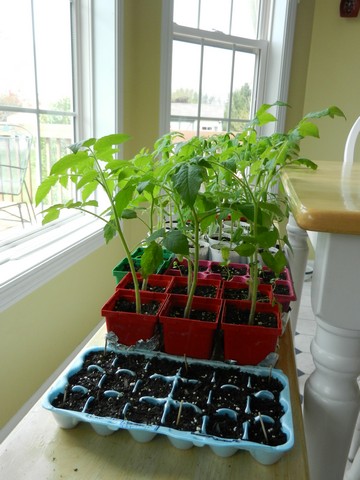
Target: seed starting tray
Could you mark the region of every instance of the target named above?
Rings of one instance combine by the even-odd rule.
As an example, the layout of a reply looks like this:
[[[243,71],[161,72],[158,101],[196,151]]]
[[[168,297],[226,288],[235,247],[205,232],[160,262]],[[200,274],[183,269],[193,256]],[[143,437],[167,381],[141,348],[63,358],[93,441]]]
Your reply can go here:
[[[107,351],[105,366],[98,358],[103,357],[104,347],[94,347],[86,350],[75,359],[44,397],[43,407],[51,411],[60,427],[67,429],[73,428],[80,422],[89,423],[98,435],[109,435],[119,430],[127,430],[136,441],[143,442],[151,441],[158,434],[166,435],[173,446],[180,449],[208,446],[217,456],[228,457],[240,450],[247,450],[259,463],[267,465],[277,462],[294,444],[293,426],[288,379],[281,370],[262,367],[246,367],[214,361],[206,361],[176,357],[157,352],[151,352],[139,350]],[[117,412],[112,416],[102,416],[101,408],[103,404],[111,405]],[[271,436],[276,427],[282,438],[281,444],[272,445]],[[234,434],[230,436],[222,431],[225,423],[230,423]],[[141,416],[145,411],[154,415],[150,421]],[[268,389],[270,380],[276,386]],[[71,409],[76,404],[77,410]]]

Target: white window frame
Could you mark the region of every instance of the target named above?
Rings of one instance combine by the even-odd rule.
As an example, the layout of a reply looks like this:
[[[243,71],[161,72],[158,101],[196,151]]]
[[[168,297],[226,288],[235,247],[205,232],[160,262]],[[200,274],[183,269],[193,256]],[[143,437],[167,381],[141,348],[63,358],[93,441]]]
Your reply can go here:
[[[122,99],[119,92],[123,91],[122,65],[123,9],[123,0],[74,0],[76,12],[77,49],[75,53],[75,61],[79,67],[78,75],[75,79],[78,103],[76,109],[81,117],[81,122],[76,121],[77,139],[100,136],[122,130]],[[23,235],[4,242],[0,249],[0,312],[5,310],[104,244],[103,233],[103,223],[88,216],[80,214],[67,219],[54,222],[45,227],[40,227],[25,231]]]
[[[273,103],[278,100],[287,102],[291,63],[293,41],[298,0],[261,0],[264,22],[260,26],[260,39],[268,45],[262,47],[266,57],[264,66],[262,58],[260,62],[259,81],[257,87],[255,109],[264,103]],[[164,135],[170,127],[172,41],[176,36],[173,32],[172,20],[173,16],[173,0],[163,0],[162,7],[162,38],[160,87],[161,97],[159,132]],[[263,133],[269,134],[273,131],[284,131],[286,112],[282,109],[277,109],[274,113],[278,121],[267,126]],[[231,36],[222,34],[223,39],[231,40]],[[253,42],[249,42],[249,47],[254,47]],[[178,31],[182,30],[177,26]],[[207,36],[211,35],[207,31]],[[184,28],[183,30],[191,31]]]

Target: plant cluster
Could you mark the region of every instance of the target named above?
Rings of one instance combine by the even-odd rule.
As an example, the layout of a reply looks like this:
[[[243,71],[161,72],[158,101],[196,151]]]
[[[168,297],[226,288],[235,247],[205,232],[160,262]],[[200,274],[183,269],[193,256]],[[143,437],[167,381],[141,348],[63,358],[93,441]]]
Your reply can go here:
[[[186,257],[188,264],[188,300],[184,316],[189,315],[197,281],[200,239],[203,234],[222,225],[223,221],[230,217],[232,223],[231,240],[240,255],[249,257],[250,269],[249,296],[253,305],[249,321],[252,324],[259,278],[259,259],[278,275],[287,263],[282,246],[289,243],[286,236],[282,236],[278,224],[287,217],[288,202],[278,189],[281,172],[286,166],[295,165],[316,169],[315,162],[299,157],[299,142],[306,137],[319,137],[319,131],[313,119],[345,115],[335,106],[305,116],[295,128],[286,133],[275,133],[269,136],[262,136],[259,132],[263,126],[277,120],[269,110],[275,105],[285,107],[283,103],[277,101],[274,105],[265,104],[259,109],[254,118],[242,132],[237,134],[225,133],[206,138],[196,136],[186,141],[178,132],[169,133],[158,139],[152,152],[143,150],[131,160],[118,159],[119,147],[129,137],[123,134],[114,134],[97,139],[93,138],[70,146],[71,153],[58,160],[53,166],[49,175],[37,189],[36,204],[41,203],[57,183],[66,188],[70,182],[75,185],[79,198],[68,202],[53,205],[46,209],[43,223],[47,223],[59,217],[62,209],[76,209],[95,216],[104,222],[104,235],[107,242],[118,235],[125,251],[134,280],[137,309],[140,313],[141,301],[133,259],[124,234],[122,221],[138,218],[147,224],[149,234],[145,240],[146,248],[141,259],[141,273],[144,279],[154,272],[163,259],[163,247],[181,257]],[[100,186],[107,198],[107,206],[100,212],[98,201],[91,197]],[[229,253],[224,248],[223,255],[225,263]],[[144,210],[147,214],[147,221],[143,215]]]

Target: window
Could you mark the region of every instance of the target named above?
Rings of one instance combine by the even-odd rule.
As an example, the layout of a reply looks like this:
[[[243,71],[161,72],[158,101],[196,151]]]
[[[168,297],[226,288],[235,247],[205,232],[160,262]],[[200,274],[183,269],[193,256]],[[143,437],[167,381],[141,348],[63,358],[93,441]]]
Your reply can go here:
[[[194,135],[210,135],[215,132],[230,131],[241,131],[242,127],[252,116],[258,107],[264,102],[272,103],[278,100],[286,101],[291,56],[292,42],[297,0],[225,0],[221,2],[214,0],[175,0],[163,3],[171,28],[167,27],[164,20],[164,35],[162,59],[164,65],[161,90],[164,94],[160,129],[164,132],[169,130],[180,131],[187,137]],[[278,128],[283,125],[285,119],[280,117]],[[169,95],[169,100],[165,100],[165,95]]]
[[[72,23],[73,16],[73,3],[68,0],[58,0],[51,2],[44,0],[15,0],[3,3],[0,21],[0,33],[2,48],[2,61],[4,66],[0,80],[0,117],[3,146],[8,149],[8,155],[2,149],[1,156],[0,202],[9,202],[9,207],[4,206],[1,210],[1,227],[0,236],[3,240],[8,228],[16,226],[21,234],[21,229],[35,224],[33,203],[36,188],[43,176],[47,174],[55,160],[65,152],[65,147],[75,140],[74,132],[78,116],[74,86],[74,54],[76,47],[76,39]],[[25,175],[25,182],[19,195],[12,195],[8,184],[18,179],[13,175],[14,151],[15,145],[9,141],[7,133],[20,128],[22,133],[15,134],[30,137],[28,163],[22,165]],[[67,194],[63,189],[55,192],[52,201],[62,198]],[[24,149],[20,155],[27,157],[28,152]],[[29,204],[33,208],[25,210],[23,206]],[[22,202],[21,206],[17,210],[17,202]]]
[[[22,209],[23,223],[15,215],[21,210],[2,208],[7,205],[20,203],[34,206],[34,196],[41,179],[49,173],[52,164],[66,152],[66,146],[75,141],[92,136],[100,136],[121,128],[121,117],[116,107],[119,103],[121,50],[120,52],[122,0],[16,0],[2,4],[0,20],[0,35],[2,50],[2,64],[6,65],[0,76],[0,130],[14,125],[25,128],[32,140],[28,167],[25,178],[29,193],[24,188],[19,196],[1,193],[1,189],[6,169],[1,168],[2,152],[0,142],[0,310],[6,308],[19,298],[18,291],[13,295],[14,286],[21,284],[21,291],[24,296],[78,260],[103,244],[102,225],[94,219],[69,211],[69,217],[42,227],[40,218],[34,223],[32,212]],[[75,193],[59,189],[49,201],[53,203],[59,198],[73,197]]]

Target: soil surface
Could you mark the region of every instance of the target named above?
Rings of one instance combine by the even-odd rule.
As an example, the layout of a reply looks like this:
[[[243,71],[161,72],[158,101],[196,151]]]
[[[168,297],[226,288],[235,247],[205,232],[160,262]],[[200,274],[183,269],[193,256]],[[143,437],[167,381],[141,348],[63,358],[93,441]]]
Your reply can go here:
[[[204,285],[197,285],[195,292],[195,295],[198,296],[210,298],[216,298],[217,293],[217,289],[215,286],[209,285],[210,286]],[[173,288],[172,286],[170,293],[187,295],[188,294],[187,290],[187,286],[174,286]]]
[[[209,364],[177,360],[156,355],[149,358],[137,352],[116,353],[99,351],[88,354],[81,368],[69,378],[63,393],[59,394],[51,403],[57,408],[84,412],[95,416],[116,418],[147,425],[161,425],[175,429],[213,436],[217,438],[241,439],[274,446],[286,443],[287,437],[281,426],[281,421],[284,411],[279,399],[283,386],[281,382],[270,375],[257,375],[243,371],[241,367],[213,366]]]
[[[124,298],[120,298],[116,300],[114,307],[114,311],[121,311],[135,313],[136,311],[136,305],[134,301],[130,301]],[[154,315],[158,312],[160,303],[156,301],[152,301],[148,303],[141,303],[141,313],[147,315]]]
[[[240,309],[235,306],[230,304],[226,308],[226,314],[225,323],[228,323],[242,325],[248,325],[249,321],[250,310]],[[271,312],[255,312],[254,325],[259,326],[277,328],[277,319],[276,315]]]

